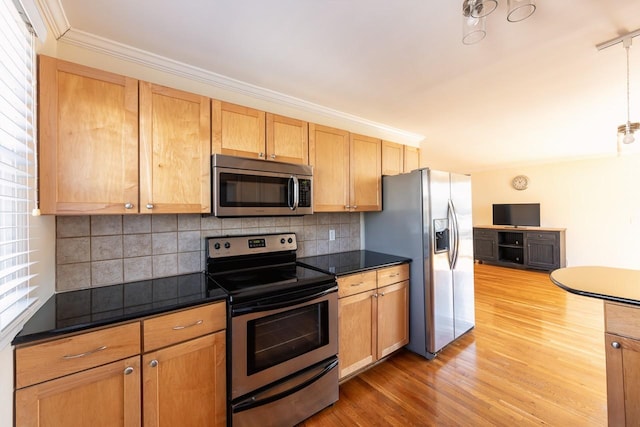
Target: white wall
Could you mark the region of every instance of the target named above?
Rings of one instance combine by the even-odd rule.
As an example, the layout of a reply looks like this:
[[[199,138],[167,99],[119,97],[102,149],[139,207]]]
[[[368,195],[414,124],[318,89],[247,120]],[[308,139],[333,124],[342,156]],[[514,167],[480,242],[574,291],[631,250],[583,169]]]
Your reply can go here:
[[[567,266],[586,265],[600,265],[625,268],[640,269],[640,192],[636,186],[640,183],[640,155],[601,158],[472,173],[474,226],[492,224],[492,203],[541,203],[541,226],[566,228]],[[522,191],[514,190],[510,184],[513,177],[520,174],[527,175],[530,179],[529,189]]]

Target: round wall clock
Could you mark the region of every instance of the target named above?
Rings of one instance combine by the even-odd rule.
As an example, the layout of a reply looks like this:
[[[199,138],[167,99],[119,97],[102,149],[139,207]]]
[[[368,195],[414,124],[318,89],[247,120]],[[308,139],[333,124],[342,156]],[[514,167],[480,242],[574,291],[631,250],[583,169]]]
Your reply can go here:
[[[519,190],[524,190],[528,187],[529,179],[527,176],[523,175],[517,175],[519,176],[515,176],[512,180],[512,185],[514,189]]]

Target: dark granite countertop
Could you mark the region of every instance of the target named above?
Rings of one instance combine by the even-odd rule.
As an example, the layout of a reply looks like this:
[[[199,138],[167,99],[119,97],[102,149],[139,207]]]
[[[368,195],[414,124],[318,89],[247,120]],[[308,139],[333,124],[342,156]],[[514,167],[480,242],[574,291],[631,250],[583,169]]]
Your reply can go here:
[[[359,250],[322,255],[298,258],[298,262],[306,266],[341,276],[378,268],[388,266],[411,262],[411,259],[394,255],[364,250]]]
[[[76,332],[179,309],[225,299],[226,295],[221,289],[217,288],[211,290],[207,289],[207,279],[202,272],[175,276],[67,292],[54,294],[27,322],[20,333],[14,339],[12,344],[16,345]]]

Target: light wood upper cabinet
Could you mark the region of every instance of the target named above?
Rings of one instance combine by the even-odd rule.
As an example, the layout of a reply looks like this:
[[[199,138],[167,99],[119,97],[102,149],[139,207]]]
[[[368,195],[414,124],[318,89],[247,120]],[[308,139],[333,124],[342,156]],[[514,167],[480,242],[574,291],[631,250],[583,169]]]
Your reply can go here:
[[[212,153],[254,158],[265,158],[265,112],[250,108],[216,100],[212,100]]]
[[[344,212],[349,204],[349,133],[342,130],[309,123],[309,141],[310,163],[314,168],[314,211],[321,212]]]
[[[420,152],[419,148],[405,145],[404,148],[404,166],[403,170],[405,174],[420,167]]]
[[[39,139],[40,161],[40,207],[43,214],[117,214],[136,213],[138,209],[128,209],[124,206],[138,206],[138,81],[133,79],[45,56],[39,56]]]
[[[375,138],[354,134],[350,134],[350,211],[380,211],[382,208],[381,195],[381,140]]]
[[[290,163],[303,164],[309,164],[308,123],[303,121],[273,114],[267,112],[266,117],[266,159]]]
[[[212,100],[213,113],[212,128],[213,135],[212,142],[212,153],[285,162],[290,163],[309,164],[308,133],[308,123],[303,121],[273,114],[250,108],[216,100]]]
[[[201,213],[210,212],[210,103],[209,98],[145,82],[140,83],[140,213]]]
[[[44,56],[39,56],[40,193],[41,211],[46,214],[125,214],[148,213],[210,213],[210,102],[207,98]]]
[[[382,140],[382,175],[397,175],[404,172],[404,146],[401,144]]]
[[[352,212],[381,210],[381,140],[319,125],[309,124],[309,141],[310,163],[314,168],[314,211],[323,212],[341,212],[348,211]]]

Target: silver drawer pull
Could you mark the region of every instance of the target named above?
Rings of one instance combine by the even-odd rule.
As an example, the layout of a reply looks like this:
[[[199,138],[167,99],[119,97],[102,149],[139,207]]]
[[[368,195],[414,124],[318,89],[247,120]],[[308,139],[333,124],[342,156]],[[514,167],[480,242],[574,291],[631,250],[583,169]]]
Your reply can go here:
[[[87,352],[73,355],[65,355],[61,358],[66,359],[73,359],[87,356],[107,349],[107,346],[102,346],[100,347],[95,349]]]
[[[134,368],[132,367],[127,367],[126,369],[125,367],[124,373],[125,375],[129,375],[133,373],[134,372]]]
[[[394,274],[390,274],[389,277],[395,277],[399,276],[399,273],[392,273]]]
[[[363,284],[363,282],[358,282],[360,283],[354,283],[349,286],[354,287],[355,287],[359,286]]]
[[[183,326],[175,326],[171,329],[176,330],[180,330],[188,328],[195,326],[200,325],[203,323],[203,320],[199,320],[194,323],[189,325]]]

